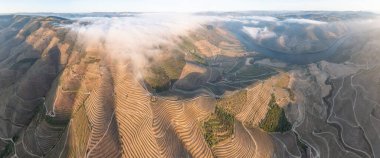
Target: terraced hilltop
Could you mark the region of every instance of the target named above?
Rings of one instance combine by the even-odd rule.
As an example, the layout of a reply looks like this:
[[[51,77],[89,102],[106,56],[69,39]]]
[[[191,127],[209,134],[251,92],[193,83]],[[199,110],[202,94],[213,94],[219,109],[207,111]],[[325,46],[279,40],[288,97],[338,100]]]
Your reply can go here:
[[[84,28],[95,32],[99,30],[90,27],[98,21],[85,21],[55,16],[21,15],[0,15],[0,157],[161,157],[253,157],[257,158],[272,157],[380,157],[380,125],[379,74],[378,70],[380,30],[376,26],[357,31],[341,19],[351,14],[334,14],[336,21],[323,19],[323,13],[317,13],[308,18],[315,21],[290,20],[285,17],[273,15],[273,20],[260,22],[259,15],[247,20],[256,21],[247,26],[239,18],[207,21],[167,41],[152,45],[148,45],[149,50],[140,48],[140,52],[152,51],[148,53],[137,53],[121,54],[122,51],[135,51],[126,47],[111,49],[108,40],[113,32],[109,30],[110,36],[93,36],[85,39]],[[321,53],[335,46],[334,53],[319,60],[302,64],[274,57],[264,50],[291,55]],[[241,27],[240,32],[234,32],[235,26]],[[275,32],[276,36],[267,37],[269,32]],[[252,50],[251,42],[259,49]],[[298,42],[306,38],[305,44]],[[290,29],[294,22],[297,26]],[[78,31],[72,28],[78,26]]]

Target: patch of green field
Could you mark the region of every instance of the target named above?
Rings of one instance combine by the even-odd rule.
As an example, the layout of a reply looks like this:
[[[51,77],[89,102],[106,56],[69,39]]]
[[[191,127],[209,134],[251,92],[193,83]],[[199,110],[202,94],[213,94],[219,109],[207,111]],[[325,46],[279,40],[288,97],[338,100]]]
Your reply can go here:
[[[268,132],[285,132],[290,130],[292,126],[290,122],[287,119],[285,115],[284,109],[283,109],[277,105],[274,94],[273,93],[270,101],[268,105],[269,107],[269,109],[267,113],[265,118],[260,122],[259,127],[264,130]]]
[[[236,115],[240,110],[245,103],[246,103],[247,99],[247,91],[245,90],[241,90],[238,92],[233,94],[233,95],[221,98],[222,99],[217,99],[216,104],[217,107],[222,107],[226,111],[231,114]]]
[[[216,145],[218,143],[231,137],[234,131],[234,121],[235,119],[233,115],[218,107],[216,107],[215,111],[206,122],[205,121],[203,125],[204,133],[204,137],[209,146],[212,147]]]

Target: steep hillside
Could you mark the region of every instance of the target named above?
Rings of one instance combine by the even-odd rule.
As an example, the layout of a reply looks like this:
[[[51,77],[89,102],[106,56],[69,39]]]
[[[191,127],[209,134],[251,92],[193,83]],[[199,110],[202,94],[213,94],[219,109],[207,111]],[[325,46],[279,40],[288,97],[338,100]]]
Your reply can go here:
[[[166,20],[163,27],[157,22],[146,27],[141,21],[118,21],[113,18],[102,19],[112,24],[105,25],[96,18],[72,19],[45,16],[11,15],[0,16],[0,157],[156,157],[324,157],[378,157],[380,144],[379,133],[380,124],[378,56],[380,31],[375,26],[360,30],[350,30],[342,20],[326,20],[322,14],[309,19],[289,16],[280,17],[239,17],[227,16],[217,20],[204,22],[185,31],[173,30]],[[316,60],[303,59],[308,55],[318,56]],[[327,56],[318,55],[326,50],[332,53]],[[302,65],[286,58],[292,58],[306,64]],[[147,18],[133,14],[126,17]],[[249,42],[253,42],[258,50],[251,48]],[[129,30],[128,34],[119,30]],[[130,34],[133,38],[124,37]],[[159,28],[164,30],[153,31]]]
[[[80,35],[63,26],[74,22],[74,21],[51,17],[23,16],[1,16],[0,40],[1,90],[0,148],[2,156],[35,157],[111,157],[183,157],[188,155],[194,157],[211,157],[219,155],[218,144],[213,148],[207,145],[204,133],[203,125],[219,105],[214,97],[190,97],[187,93],[197,96],[204,92],[222,95],[228,89],[213,86],[216,84],[227,84],[235,90],[250,85],[237,83],[235,79],[231,80],[231,74],[249,68],[241,63],[241,49],[238,42],[224,37],[227,33],[220,28],[210,30],[201,28],[202,36],[184,38],[178,42],[178,48],[162,47],[160,51],[167,51],[166,55],[157,58],[141,73],[132,62],[133,58],[116,58],[105,49],[105,45],[100,41],[85,43],[78,41]],[[265,115],[270,86],[273,80],[264,85],[258,84],[256,89],[266,88],[255,98],[252,90],[248,90],[247,103],[242,107],[260,111],[260,116]],[[255,112],[245,114],[247,110],[237,113],[237,120],[234,135],[250,135],[240,122],[250,122],[253,126],[264,117],[253,117]],[[252,98],[265,99],[254,107]],[[201,84],[198,88],[189,83],[199,79]],[[210,42],[204,39],[207,34],[214,36]],[[225,64],[227,66],[213,67],[208,65]],[[183,99],[169,100],[171,95]],[[228,61],[236,64],[231,70]],[[187,90],[202,90],[199,92],[187,92]],[[136,77],[140,72],[143,78]],[[215,46],[209,42],[220,43]],[[243,147],[250,151],[250,146]],[[176,93],[180,88],[182,93]],[[247,76],[248,80],[253,77]]]

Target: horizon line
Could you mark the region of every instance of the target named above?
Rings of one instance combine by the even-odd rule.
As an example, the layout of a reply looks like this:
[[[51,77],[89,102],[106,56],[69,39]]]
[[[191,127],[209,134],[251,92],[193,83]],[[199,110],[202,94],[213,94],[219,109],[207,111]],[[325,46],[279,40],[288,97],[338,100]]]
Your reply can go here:
[[[224,13],[243,12],[366,12],[376,14],[380,14],[380,12],[379,11],[361,10],[236,10],[224,11],[210,10],[208,11],[195,11],[191,12],[187,11],[182,12],[180,11],[87,11],[67,12],[42,11],[40,12],[0,12],[0,14],[50,14],[48,13],[57,14],[82,14],[101,13],[194,13],[209,13],[207,12],[214,13]]]

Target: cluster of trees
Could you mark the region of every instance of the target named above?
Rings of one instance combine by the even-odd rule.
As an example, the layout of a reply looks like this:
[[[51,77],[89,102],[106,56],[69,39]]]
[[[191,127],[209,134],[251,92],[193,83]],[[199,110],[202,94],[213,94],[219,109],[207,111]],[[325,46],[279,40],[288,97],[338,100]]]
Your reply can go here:
[[[244,89],[238,92],[233,94],[233,95],[217,99],[216,105],[223,108],[226,112],[230,114],[235,115],[238,113],[246,102],[247,100],[247,91]]]
[[[214,134],[213,130],[213,126],[211,122],[209,121],[208,121],[204,123],[203,127],[205,131],[204,132],[204,137],[206,141],[210,147],[214,146],[217,142],[216,136]]]
[[[204,122],[203,129],[204,127],[204,137],[209,146],[212,147],[218,143],[232,136],[234,128],[234,123],[235,119],[233,115],[218,107],[216,107],[215,113],[211,115],[210,119],[208,121]]]
[[[285,132],[291,130],[292,126],[290,122],[287,119],[285,115],[284,109],[281,108],[276,102],[275,96],[276,95],[272,94],[271,99],[268,105],[269,107],[269,109],[267,113],[265,118],[260,122],[259,127],[264,130],[268,132]]]
[[[227,124],[230,125],[228,124],[233,124],[234,120],[234,116],[231,114],[230,114],[223,109],[218,107],[216,107],[216,111],[215,112],[218,117],[222,122]]]

